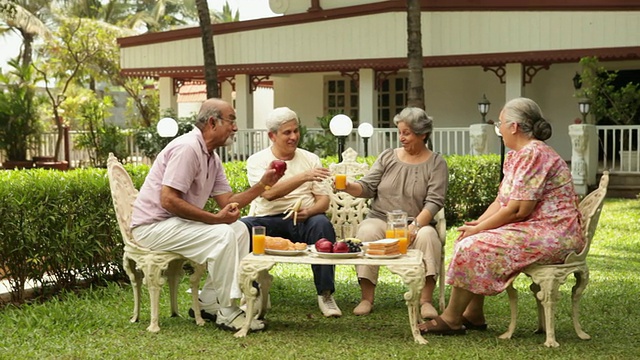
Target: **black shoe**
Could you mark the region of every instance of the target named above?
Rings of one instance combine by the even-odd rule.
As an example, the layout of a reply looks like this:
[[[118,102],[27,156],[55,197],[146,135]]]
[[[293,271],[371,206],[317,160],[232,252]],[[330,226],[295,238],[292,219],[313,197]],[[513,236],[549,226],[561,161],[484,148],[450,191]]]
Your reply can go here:
[[[201,313],[201,317],[205,320],[208,320],[214,322],[216,321],[216,314],[212,314],[205,311],[206,310],[201,310],[200,313]],[[188,312],[188,314],[191,318],[195,318],[195,313],[193,309],[194,308],[190,308]]]

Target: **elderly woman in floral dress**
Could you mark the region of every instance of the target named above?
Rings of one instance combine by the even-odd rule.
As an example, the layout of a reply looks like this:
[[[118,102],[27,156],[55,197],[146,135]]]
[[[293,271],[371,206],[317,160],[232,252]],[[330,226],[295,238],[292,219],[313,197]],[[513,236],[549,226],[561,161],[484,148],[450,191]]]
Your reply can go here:
[[[466,330],[483,330],[487,328],[483,311],[484,296],[497,294],[503,291],[523,268],[534,263],[545,264],[561,263],[570,252],[579,251],[585,246],[581,230],[581,215],[578,209],[578,199],[574,190],[570,171],[565,161],[550,147],[543,142],[551,136],[551,125],[545,120],[539,107],[534,101],[526,98],[517,98],[508,102],[502,110],[497,124],[506,146],[513,150],[508,153],[504,166],[504,178],[500,186],[498,196],[481,217],[460,227],[460,233],[447,274],[447,283],[453,287],[448,305],[440,317],[420,325],[422,332],[445,335],[465,334]]]

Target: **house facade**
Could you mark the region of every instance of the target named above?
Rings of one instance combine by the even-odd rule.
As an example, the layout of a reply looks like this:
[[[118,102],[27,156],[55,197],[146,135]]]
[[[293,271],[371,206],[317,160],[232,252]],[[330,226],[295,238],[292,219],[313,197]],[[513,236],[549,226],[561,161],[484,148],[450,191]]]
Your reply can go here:
[[[497,121],[501,106],[510,99],[524,95],[538,102],[554,128],[554,134],[548,142],[568,161],[572,152],[568,128],[580,116],[572,78],[581,70],[579,60],[586,56],[597,56],[603,65],[609,70],[640,70],[640,0],[522,0],[518,1],[488,0],[472,2],[465,0],[423,0],[421,20],[426,111],[434,117],[434,127],[465,127],[482,121],[476,105],[483,95],[493,103],[485,119]],[[392,117],[405,106],[407,95],[407,45],[406,0],[269,0],[272,11],[283,15],[271,18],[212,25],[222,98],[235,103],[241,129],[262,129],[265,123],[254,115],[254,93],[261,84],[268,84],[273,92],[273,107],[288,106],[298,113],[303,125],[317,127],[316,118],[332,113],[346,113],[354,122],[354,129],[359,123],[367,122],[378,128],[392,127]],[[122,72],[128,76],[159,78],[160,107],[178,109],[178,95],[182,84],[203,79],[203,55],[199,29],[195,27],[119,39]]]

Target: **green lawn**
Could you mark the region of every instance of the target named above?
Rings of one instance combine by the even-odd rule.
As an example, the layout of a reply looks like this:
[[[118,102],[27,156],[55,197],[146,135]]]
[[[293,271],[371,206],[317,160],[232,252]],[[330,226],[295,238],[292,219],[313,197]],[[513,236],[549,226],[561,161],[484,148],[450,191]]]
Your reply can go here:
[[[640,302],[638,298],[640,294],[640,201],[607,199],[589,258],[591,274],[590,281],[581,301],[581,320],[584,330],[592,336],[591,341],[582,341],[574,333],[570,317],[570,288],[573,284],[572,278],[562,288],[562,298],[557,310],[556,335],[561,347],[550,350],[543,346],[544,335],[532,333],[536,326],[535,302],[529,290],[526,277],[520,276],[515,284],[520,292],[518,328],[512,340],[501,340],[496,337],[508,328],[509,308],[506,293],[486,300],[486,314],[490,329],[485,332],[469,332],[467,336],[451,337],[427,336],[429,343],[425,345],[414,344],[409,331],[407,313],[402,297],[405,288],[398,277],[383,269],[374,312],[368,317],[355,317],[350,313],[360,298],[353,267],[338,267],[336,273],[336,299],[345,314],[341,319],[324,319],[318,309],[309,266],[276,265],[271,272],[275,277],[272,289],[272,310],[267,314],[268,330],[239,339],[209,323],[204,327],[199,327],[186,315],[191,297],[183,293],[179,298],[182,318],[169,318],[168,292],[166,288],[161,298],[160,333],[154,335],[145,331],[149,320],[148,296],[144,288],[141,323],[128,323],[133,303],[130,285],[108,287],[66,294],[42,304],[29,305],[19,309],[8,307],[0,310],[0,359],[258,359],[262,358],[315,359],[387,359],[391,358],[490,359],[633,359],[640,357]],[[447,250],[448,258],[456,235],[455,229],[449,229]],[[188,288],[186,280],[181,285],[182,293]]]

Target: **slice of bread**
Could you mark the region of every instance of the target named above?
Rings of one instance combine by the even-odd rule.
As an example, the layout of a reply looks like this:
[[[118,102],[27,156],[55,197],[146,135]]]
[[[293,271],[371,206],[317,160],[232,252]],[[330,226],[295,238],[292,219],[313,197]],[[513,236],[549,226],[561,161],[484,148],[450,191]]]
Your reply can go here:
[[[394,255],[399,253],[398,239],[384,239],[376,241],[367,243],[367,249],[366,253],[370,255]]]

